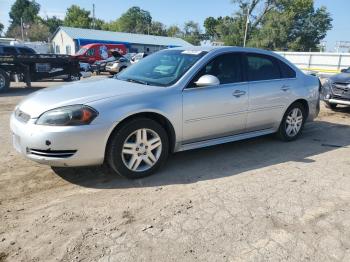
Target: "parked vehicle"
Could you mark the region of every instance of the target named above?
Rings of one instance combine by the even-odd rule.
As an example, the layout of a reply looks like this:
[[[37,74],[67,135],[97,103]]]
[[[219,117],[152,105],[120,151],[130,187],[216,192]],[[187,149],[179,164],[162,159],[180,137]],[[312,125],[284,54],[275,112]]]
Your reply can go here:
[[[93,71],[92,68],[92,66],[88,63],[79,62],[80,70],[81,71],[85,72],[89,72]]]
[[[136,55],[132,57],[131,62],[132,63],[136,63],[140,61],[142,59],[148,56],[148,54],[146,53],[137,53]]]
[[[127,50],[124,44],[106,44],[96,43],[94,44],[89,44],[84,46],[74,55],[79,61],[84,62],[91,64],[92,64],[97,61],[101,60],[105,60],[113,55],[111,53],[110,51],[113,50],[117,51],[122,55],[127,53]]]
[[[327,79],[323,85],[322,92],[322,97],[325,102],[327,107],[333,110],[336,109],[337,105],[350,105],[350,66],[349,68],[341,70],[341,73],[333,76]]]
[[[122,56],[118,58],[115,61],[109,62],[106,64],[106,71],[113,75],[119,73],[131,65],[131,62],[126,58]]]
[[[102,72],[107,72],[106,67],[107,64],[113,62],[117,61],[118,60],[123,57],[118,51],[116,51],[112,50],[111,53],[113,55],[105,60],[96,61],[95,63],[91,65],[92,71],[97,73],[95,74],[99,74]]]
[[[31,82],[46,79],[59,77],[69,81],[80,79],[80,69],[79,62],[71,56],[66,55],[46,54],[36,54],[34,50],[26,47],[21,47],[1,46],[2,52],[4,53],[0,53],[0,92],[5,92],[10,86],[11,76],[16,75],[29,87],[31,86]]]
[[[275,133],[284,141],[291,141],[299,137],[306,121],[312,121],[319,113],[319,82],[316,77],[304,74],[295,66],[282,57],[272,52],[255,49],[232,47],[194,47],[189,50],[178,48],[164,50],[151,55],[112,78],[91,82],[84,82],[36,92],[19,104],[11,117],[11,128],[13,135],[14,147],[26,157],[37,162],[53,166],[75,166],[98,165],[106,162],[114,172],[129,178],[140,178],[154,173],[165,161],[169,153],[210,146]]]
[[[26,46],[16,45],[17,46],[12,45],[8,45],[0,44],[0,55],[25,55],[36,54],[35,50]]]

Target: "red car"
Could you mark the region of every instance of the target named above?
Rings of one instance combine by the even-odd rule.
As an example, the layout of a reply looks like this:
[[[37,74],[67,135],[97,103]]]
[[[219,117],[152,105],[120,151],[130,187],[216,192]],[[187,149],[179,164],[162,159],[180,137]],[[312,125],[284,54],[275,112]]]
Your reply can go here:
[[[92,64],[97,61],[101,60],[105,60],[110,57],[112,56],[111,50],[112,51],[118,51],[121,55],[125,55],[127,53],[127,49],[125,45],[121,44],[108,44],[96,43],[94,44],[89,44],[81,47],[81,48],[74,56],[78,58],[79,61],[84,62],[91,64]]]

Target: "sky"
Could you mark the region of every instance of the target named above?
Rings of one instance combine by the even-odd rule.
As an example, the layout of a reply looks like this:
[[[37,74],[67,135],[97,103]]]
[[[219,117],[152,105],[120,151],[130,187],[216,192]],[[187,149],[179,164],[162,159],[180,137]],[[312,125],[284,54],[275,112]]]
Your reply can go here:
[[[95,11],[96,17],[108,21],[116,19],[129,8],[133,6],[138,6],[150,12],[154,20],[160,21],[166,25],[171,25],[175,24],[181,27],[187,20],[193,20],[199,23],[203,28],[203,23],[206,17],[211,16],[215,17],[222,16],[231,15],[237,10],[235,6],[231,4],[231,0],[137,0],[74,0],[76,1],[62,0],[57,1],[51,0],[36,0],[41,6],[40,16],[50,16],[55,15],[63,19],[66,10],[70,5],[75,4],[85,9],[92,10],[93,2],[95,5]],[[336,41],[350,41],[350,24],[349,20],[350,0],[315,0],[315,7],[326,6],[328,10],[331,14],[333,19],[333,29],[329,31],[325,40],[327,41],[327,50],[333,51],[335,46]],[[0,0],[0,22],[7,26],[10,20],[8,13],[15,0]]]

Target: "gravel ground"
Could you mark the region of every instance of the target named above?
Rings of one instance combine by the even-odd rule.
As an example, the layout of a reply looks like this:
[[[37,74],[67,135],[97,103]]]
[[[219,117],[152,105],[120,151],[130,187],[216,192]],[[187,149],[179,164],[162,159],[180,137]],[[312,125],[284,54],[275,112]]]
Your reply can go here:
[[[98,168],[54,169],[31,162],[16,154],[12,148],[9,121],[10,114],[14,107],[25,95],[44,86],[60,83],[35,83],[31,89],[12,88],[11,93],[0,95],[0,261],[197,261],[350,261],[350,109],[340,108],[336,113],[323,108],[317,121],[307,124],[303,135],[297,142],[283,143],[270,136],[171,155],[166,166],[154,176],[136,181],[129,181],[112,175],[107,169]]]

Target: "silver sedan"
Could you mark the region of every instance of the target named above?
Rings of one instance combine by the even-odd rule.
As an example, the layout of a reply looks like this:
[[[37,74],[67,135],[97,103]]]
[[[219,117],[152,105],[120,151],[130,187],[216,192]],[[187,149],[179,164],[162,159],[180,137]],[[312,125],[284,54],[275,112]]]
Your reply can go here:
[[[114,172],[129,178],[140,178],[154,173],[165,161],[169,153],[204,147],[275,133],[283,140],[288,141],[296,139],[301,133],[305,122],[313,120],[319,113],[319,94],[320,84],[317,78],[306,75],[288,61],[274,53],[256,49],[230,47],[196,48],[187,49],[170,49],[161,51],[149,56],[110,79],[69,84],[59,87],[49,88],[33,93],[18,105],[11,117],[11,128],[13,135],[14,147],[27,158],[40,163],[55,166],[80,166],[108,164]]]

